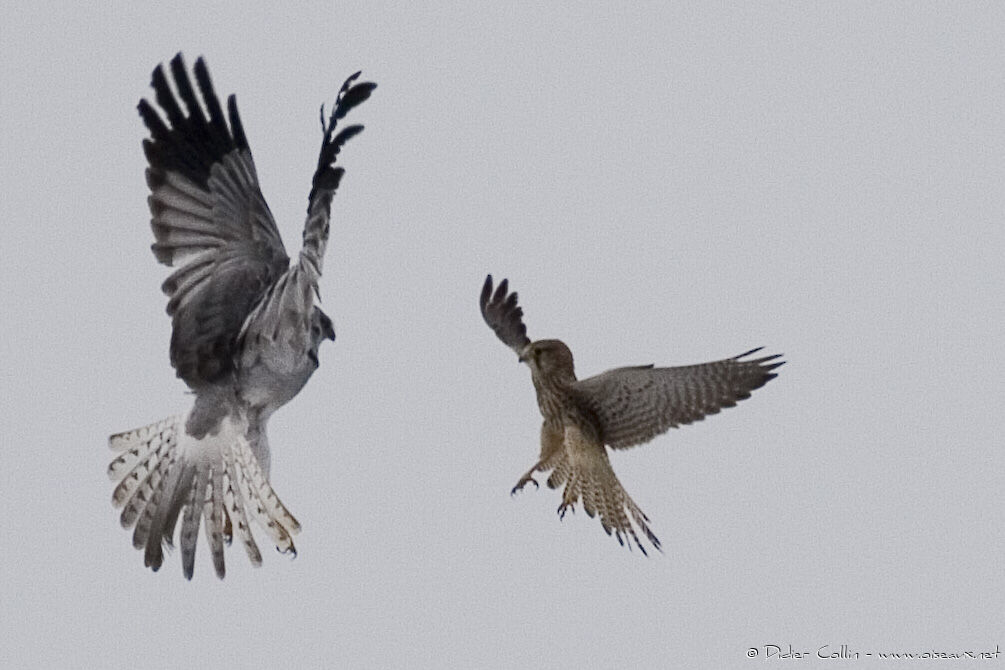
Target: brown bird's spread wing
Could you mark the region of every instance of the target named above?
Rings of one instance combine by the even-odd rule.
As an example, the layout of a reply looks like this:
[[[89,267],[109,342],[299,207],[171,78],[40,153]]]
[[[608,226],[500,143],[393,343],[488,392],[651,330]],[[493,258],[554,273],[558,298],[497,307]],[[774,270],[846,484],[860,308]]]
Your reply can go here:
[[[703,419],[706,415],[718,413],[722,408],[731,407],[777,375],[771,371],[785,362],[773,362],[780,354],[749,360],[739,360],[757,352],[759,348],[732,358],[696,365],[662,368],[647,366],[619,368],[576,382],[573,387],[575,396],[585,410],[596,419],[603,441],[613,448],[626,448],[646,442],[671,428]]]
[[[174,321],[169,357],[179,376],[194,388],[217,380],[233,370],[237,336],[248,313],[290,263],[273,218],[259,187],[255,167],[233,95],[228,100],[229,127],[202,57],[193,67],[199,94],[195,91],[180,53],[169,63],[177,94],[172,91],[162,64],[153,71],[152,82],[156,101],[167,120],[144,98],[137,108],[152,137],[142,143],[149,163],[146,177],[151,194],[148,200],[156,242],[152,248],[159,262],[177,268],[161,287],[169,297],[167,311]]]
[[[480,308],[484,319],[502,342],[514,350],[519,356],[526,345],[530,344],[522,318],[523,314],[522,308],[518,304],[518,296],[516,292],[508,293],[508,279],[503,279],[494,291],[492,275],[488,275],[484,284],[480,297]]]

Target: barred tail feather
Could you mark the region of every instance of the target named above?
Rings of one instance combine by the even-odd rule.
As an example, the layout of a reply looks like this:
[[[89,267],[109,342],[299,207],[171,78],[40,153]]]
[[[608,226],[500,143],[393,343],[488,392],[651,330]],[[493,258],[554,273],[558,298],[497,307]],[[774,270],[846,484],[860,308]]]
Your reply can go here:
[[[160,568],[163,562],[164,536],[165,523],[174,505],[175,494],[184,478],[190,471],[190,467],[184,462],[178,462],[178,458],[174,452],[168,459],[161,485],[155,492],[140,521],[137,525],[137,533],[141,524],[145,524],[147,532],[145,545],[144,560],[145,565],[156,571]],[[191,476],[186,486],[191,487]]]
[[[132,473],[140,464],[148,461],[152,454],[159,453],[162,448],[169,448],[168,443],[173,442],[176,438],[180,416],[173,416],[144,427],[112,435],[109,439],[109,448],[119,453],[108,466],[107,472],[110,479],[115,480],[122,479],[121,492],[116,488],[117,495],[113,499],[113,505],[119,507],[123,505],[130,495],[149,472],[149,468]],[[128,472],[132,476],[123,478]]]
[[[254,454],[246,440],[239,440],[236,446],[239,450],[257,495],[257,499],[263,503],[269,516],[276,521],[288,532],[292,535],[299,533],[302,527],[280,500],[267,480],[257,458]]]
[[[176,452],[172,451],[161,459],[137,493],[137,498],[140,498],[140,505],[135,506],[136,512],[142,511],[136,520],[133,535],[133,546],[137,549],[144,548],[148,537],[153,515],[159,503],[165,476],[173,462]]]
[[[161,532],[162,539],[169,550],[174,548],[173,540],[175,528],[185,506],[188,502],[195,487],[194,481],[197,469],[193,464],[187,464],[181,474],[181,478],[171,497],[171,501],[164,519]]]
[[[113,506],[124,506],[120,518],[120,522],[123,528],[128,529],[138,524],[154,496],[160,487],[165,464],[170,454],[173,454],[177,441],[174,431],[165,431],[163,440],[142,459],[119,484],[113,493]]]
[[[203,502],[203,514],[206,534],[216,575],[222,580],[225,576],[224,546],[223,535],[224,518],[223,503],[223,464],[217,459],[212,468],[210,480],[212,488]]]
[[[133,528],[133,546],[144,551],[144,564],[156,571],[163,565],[165,547],[172,549],[175,529],[181,519],[180,540],[183,574],[190,580],[193,575],[200,520],[204,527],[215,572],[222,579],[225,575],[224,545],[229,544],[235,529],[253,566],[260,566],[263,561],[250,529],[249,517],[261,525],[282,553],[296,553],[291,536],[300,530],[299,524],[275,494],[248,442],[246,422],[225,419],[218,433],[198,440],[184,432],[188,415],[171,417],[144,427],[111,436],[109,445],[119,453],[109,466],[108,473],[113,479],[121,479],[115,487],[112,498],[113,506],[122,508],[120,520],[124,528]]]
[[[224,500],[229,517],[236,526],[232,526],[236,531],[238,537],[241,541],[252,564],[257,567],[262,564],[262,557],[259,549],[252,535],[245,510],[246,504],[238,483],[239,479],[236,463],[232,452],[228,450],[225,454],[226,465],[225,488]]]
[[[194,486],[189,490],[180,534],[180,541],[182,557],[183,573],[187,579],[191,579],[194,572],[194,564],[200,517],[201,507],[196,501],[205,500],[210,474],[208,469],[201,469],[197,474]]]
[[[596,443],[590,444],[574,439],[571,451],[567,450],[554,466],[554,470],[547,480],[548,487],[554,489],[564,486],[562,503],[558,510],[561,517],[568,510],[574,510],[576,503],[582,500],[583,507],[589,517],[598,517],[606,533],[615,537],[622,546],[635,544],[644,555],[648,555],[638,535],[643,535],[658,551],[662,551],[660,542],[649,526],[649,519],[626,492],[611,467],[605,447]],[[567,436],[567,446],[571,442]]]
[[[284,524],[285,519],[292,521],[293,526],[299,531],[299,525],[286,511],[262,475],[255,458],[245,440],[239,440],[234,446],[237,475],[238,488],[253,518],[269,534],[279,552],[297,554],[289,531]],[[256,485],[256,481],[260,481],[264,487],[264,491]],[[269,501],[274,499],[275,503]]]

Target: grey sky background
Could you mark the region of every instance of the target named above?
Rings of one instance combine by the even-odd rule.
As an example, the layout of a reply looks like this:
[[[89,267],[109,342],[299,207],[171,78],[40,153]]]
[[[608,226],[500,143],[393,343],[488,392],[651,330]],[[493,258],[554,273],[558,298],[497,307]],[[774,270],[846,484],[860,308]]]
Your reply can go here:
[[[999,4],[873,3],[579,5],[575,10],[503,3],[305,5],[296,11],[176,2],[143,7],[113,2],[100,11],[58,3],[7,3],[0,32],[2,148],[2,489],[8,509],[0,521],[0,665],[7,667],[472,667],[758,667],[746,649],[774,644],[802,651],[846,644],[858,652],[1005,650],[1003,341],[1005,333],[1005,9]],[[227,580],[217,581],[201,537],[193,582],[184,581],[177,551],[157,575],[146,570],[110,504],[107,436],[185,410],[189,401],[168,363],[169,324],[159,286],[168,272],[152,256],[137,100],[149,94],[150,71],[178,51],[205,56],[220,96],[235,92],[267,199],[291,252],[296,253],[320,137],[317,109],[356,68],[380,87],[353,118],[368,129],[346,147],[321,292],[339,335],[305,391],[271,420],[273,485],[304,527],[295,561],[266,550],[264,567],[253,570],[238,545],[227,550]],[[539,418],[529,373],[482,323],[476,300],[486,273],[508,278],[521,297],[531,338],[559,337],[571,345],[581,378],[628,363],[687,364],[723,358],[759,345],[787,356],[779,377],[735,408],[611,457],[615,470],[662,540],[666,553],[648,558],[620,547],[583,513],[558,521],[559,493],[546,489],[509,498],[510,487],[537,458]],[[891,667],[862,657],[854,667]]]

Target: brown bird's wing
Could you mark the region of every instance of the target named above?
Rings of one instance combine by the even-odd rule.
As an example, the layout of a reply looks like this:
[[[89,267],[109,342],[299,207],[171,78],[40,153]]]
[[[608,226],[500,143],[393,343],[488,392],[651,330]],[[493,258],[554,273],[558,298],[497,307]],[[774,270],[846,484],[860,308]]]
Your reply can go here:
[[[773,362],[780,354],[749,360],[739,360],[757,352],[758,348],[735,357],[713,362],[688,366],[661,368],[646,366],[613,369],[596,376],[576,382],[573,387],[574,396],[585,412],[595,418],[604,442],[614,448],[626,448],[646,442],[671,428],[703,419],[706,415],[718,413],[722,408],[735,406],[738,401],[749,397],[751,392],[778,375],[770,372],[785,362]]]
[[[518,304],[518,296],[516,292],[508,293],[508,279],[503,279],[494,291],[492,275],[488,275],[482,289],[479,302],[482,315],[485,321],[492,329],[501,341],[520,355],[524,347],[531,342],[526,333],[526,327],[522,320],[523,313],[522,309]]]
[[[156,243],[151,247],[159,262],[177,268],[161,287],[169,297],[167,311],[174,321],[169,357],[179,376],[194,388],[216,381],[233,370],[237,336],[248,313],[290,263],[273,218],[259,187],[255,167],[233,95],[228,98],[229,127],[202,58],[193,67],[201,103],[180,54],[169,63],[177,94],[171,90],[163,64],[154,69],[152,80],[156,101],[167,120],[144,98],[137,108],[152,137],[142,143],[149,165],[146,175],[151,194],[148,200]]]

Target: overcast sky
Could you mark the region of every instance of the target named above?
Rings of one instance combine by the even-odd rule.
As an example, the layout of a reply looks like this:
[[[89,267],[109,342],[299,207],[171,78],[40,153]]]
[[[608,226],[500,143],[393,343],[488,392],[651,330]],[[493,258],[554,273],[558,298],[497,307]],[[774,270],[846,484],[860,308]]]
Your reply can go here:
[[[1005,8],[967,3],[651,4],[631,12],[618,2],[549,10],[538,3],[457,3],[420,11],[408,3],[207,8],[208,3],[110,4],[100,12],[62,3],[6,3],[0,28],[2,153],[2,490],[8,509],[0,522],[0,665],[7,667],[355,667],[464,668],[759,667],[772,644],[814,654],[824,645],[862,653],[856,667],[892,667],[865,653],[1005,651],[1005,449],[1005,357]],[[150,71],[180,50],[190,63],[204,54],[220,97],[235,92],[263,189],[291,253],[297,250],[321,134],[317,110],[357,68],[380,87],[352,118],[367,127],[339,156],[347,172],[336,198],[321,293],[338,331],[309,385],[270,422],[273,485],[303,526],[295,561],[263,548],[265,566],[254,570],[237,545],[227,550],[227,580],[217,581],[202,537],[193,582],[184,581],[177,551],[152,575],[110,503],[107,436],[185,410],[191,400],[167,361],[170,326],[159,286],[169,271],[153,259],[137,101],[149,93]],[[508,278],[520,295],[531,338],[560,337],[573,349],[580,377],[628,364],[678,365],[720,359],[760,345],[787,356],[779,377],[737,407],[612,456],[612,466],[663,542],[663,555],[624,550],[583,512],[558,520],[559,494],[546,488],[510,498],[510,489],[537,458],[540,419],[529,372],[482,322],[476,301],[486,273]]]

